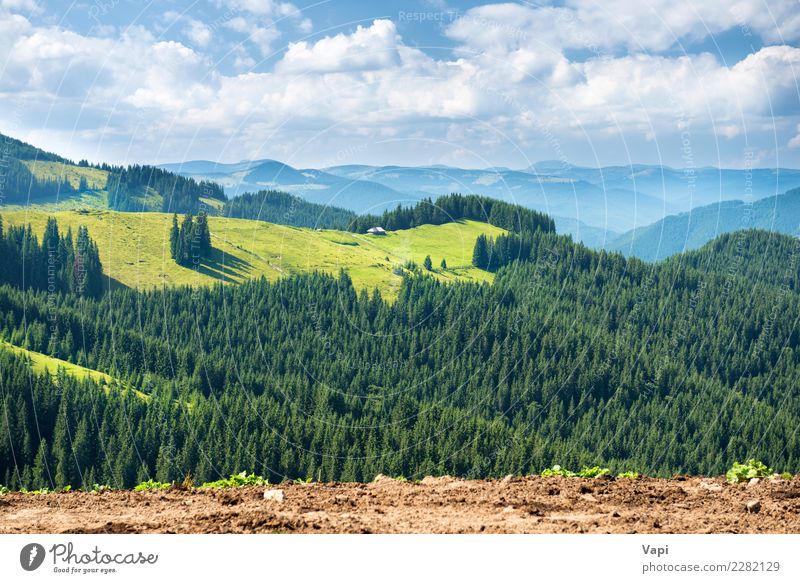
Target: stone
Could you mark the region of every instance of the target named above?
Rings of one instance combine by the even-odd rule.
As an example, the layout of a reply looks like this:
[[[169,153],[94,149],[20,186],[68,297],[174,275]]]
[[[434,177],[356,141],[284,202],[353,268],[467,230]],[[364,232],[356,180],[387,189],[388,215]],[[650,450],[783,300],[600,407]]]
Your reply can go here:
[[[746,503],[746,511],[749,513],[756,513],[760,512],[761,508],[761,502],[758,500],[751,500]]]
[[[280,503],[284,502],[284,492],[281,490],[266,490],[263,495],[264,500],[273,501]]]

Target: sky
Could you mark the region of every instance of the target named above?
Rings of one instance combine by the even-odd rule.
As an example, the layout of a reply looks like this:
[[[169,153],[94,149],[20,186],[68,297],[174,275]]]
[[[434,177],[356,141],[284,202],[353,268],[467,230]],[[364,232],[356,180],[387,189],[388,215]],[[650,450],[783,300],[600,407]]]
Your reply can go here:
[[[161,163],[200,159],[227,162],[270,157],[301,168],[351,164],[525,168],[543,159],[588,166],[661,164],[677,167],[800,167],[800,4],[795,0],[572,0],[494,3],[443,0],[282,2],[270,0],[95,0],[69,1],[0,0],[0,131],[71,158],[118,163]]]

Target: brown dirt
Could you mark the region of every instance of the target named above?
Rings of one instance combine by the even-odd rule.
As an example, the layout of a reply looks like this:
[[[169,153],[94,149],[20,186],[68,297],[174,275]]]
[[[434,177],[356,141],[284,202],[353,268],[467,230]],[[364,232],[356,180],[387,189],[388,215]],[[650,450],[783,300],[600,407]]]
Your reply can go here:
[[[43,495],[8,494],[0,498],[0,533],[464,533],[800,533],[800,476],[791,481],[765,479],[754,485],[728,485],[723,478],[689,478],[624,480],[526,477],[500,480],[468,481],[446,477],[424,479],[422,483],[400,482],[383,477],[370,484],[335,483],[302,485],[295,484],[222,490],[115,491],[96,494],[78,492]],[[264,500],[264,490],[282,489],[284,500]],[[761,505],[759,513],[747,513],[746,503],[758,499]]]

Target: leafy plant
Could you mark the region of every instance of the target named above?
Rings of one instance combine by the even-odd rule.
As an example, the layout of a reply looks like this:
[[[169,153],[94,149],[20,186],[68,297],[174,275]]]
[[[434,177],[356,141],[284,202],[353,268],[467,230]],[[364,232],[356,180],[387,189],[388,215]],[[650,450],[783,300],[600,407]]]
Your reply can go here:
[[[785,472],[781,474],[781,478],[785,480],[791,480],[793,479],[793,475],[789,472]]]
[[[53,493],[53,491],[48,488],[40,488],[42,489],[30,490],[26,490],[24,489],[20,491],[20,492],[24,494],[37,495],[45,495]]]
[[[402,482],[406,482],[407,480],[406,476],[400,475],[393,478],[397,481]]]
[[[72,488],[72,486],[70,485],[65,485],[60,491],[63,493],[67,493],[71,492]]]
[[[628,471],[620,473],[617,476],[618,479],[636,479],[640,477],[640,473],[633,471]]]
[[[2,485],[0,485],[0,496],[1,496],[10,492],[10,489]]]
[[[249,474],[244,471],[240,473],[231,475],[229,478],[225,478],[218,480],[204,483],[198,488],[235,488],[247,486],[263,486],[269,484],[268,480],[261,476],[258,476],[253,473]]]
[[[541,474],[542,477],[551,477],[555,476],[568,477],[574,477],[576,474],[573,472],[561,467],[560,465],[555,465],[550,468],[545,469]]]
[[[610,469],[606,468],[602,468],[598,466],[590,467],[584,466],[576,475],[577,477],[588,478],[596,478],[608,475],[610,474]]]
[[[728,482],[734,484],[747,481],[753,478],[763,478],[772,474],[773,470],[758,460],[752,459],[743,464],[737,462],[733,464],[732,468],[726,473],[726,478]]]
[[[305,485],[309,484],[313,482],[313,478],[309,477],[308,477],[304,479],[298,478],[293,481],[296,484]]]
[[[88,487],[85,491],[92,493],[98,493],[106,491],[110,491],[112,490],[111,486],[106,484],[102,485],[94,483],[89,489]]]
[[[165,490],[173,485],[170,483],[159,482],[159,481],[148,480],[141,483],[134,487],[134,491],[161,490]]]

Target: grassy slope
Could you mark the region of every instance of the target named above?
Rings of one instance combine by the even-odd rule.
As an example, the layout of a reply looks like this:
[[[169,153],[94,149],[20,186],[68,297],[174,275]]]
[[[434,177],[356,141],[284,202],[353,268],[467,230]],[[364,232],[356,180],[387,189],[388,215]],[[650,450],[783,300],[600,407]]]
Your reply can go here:
[[[79,188],[81,177],[85,178],[89,189],[94,190],[103,190],[107,187],[108,171],[93,168],[76,166],[59,162],[41,161],[28,160],[23,162],[35,177],[40,180],[61,181],[65,178],[68,179],[73,188]]]
[[[475,239],[480,233],[496,236],[504,230],[482,223],[469,221],[438,226],[427,225],[378,237],[335,231],[317,231],[250,220],[209,217],[215,254],[195,269],[178,266],[169,256],[168,239],[172,216],[164,213],[124,213],[95,209],[59,211],[55,213],[62,228],[72,227],[74,233],[80,225],[87,225],[90,235],[98,242],[105,273],[128,287],[146,288],[166,284],[208,285],[217,281],[238,282],[262,275],[271,280],[293,273],[318,270],[334,274],[346,267],[357,287],[377,288],[388,297],[394,296],[401,279],[392,269],[410,259],[421,265],[425,255],[430,254],[435,268],[434,276],[445,281],[463,280],[490,281],[493,275],[471,267],[470,262]],[[26,209],[4,210],[0,213],[9,224],[31,224],[38,234],[42,234],[47,217],[53,214],[49,209],[30,207]],[[437,268],[443,257],[450,268],[443,273]]]
[[[79,379],[91,378],[94,382],[105,386],[106,390],[111,386],[115,386],[119,384],[115,378],[105,373],[37,352],[32,351],[0,340],[0,350],[10,351],[19,356],[30,359],[32,371],[37,375],[48,372],[55,377],[59,369],[63,369],[66,374]],[[144,393],[134,390],[135,394],[141,398],[148,398]]]

